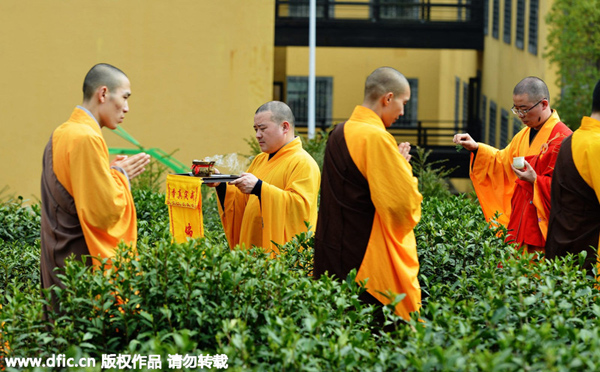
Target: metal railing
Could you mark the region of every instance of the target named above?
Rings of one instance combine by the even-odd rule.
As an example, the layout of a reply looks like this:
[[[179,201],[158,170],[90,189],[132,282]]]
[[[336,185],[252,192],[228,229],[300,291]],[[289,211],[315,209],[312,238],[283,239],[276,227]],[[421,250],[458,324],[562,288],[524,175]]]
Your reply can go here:
[[[387,0],[353,1],[317,0],[317,20],[362,20],[374,22],[412,21],[419,22],[468,22],[479,21],[483,2],[479,0],[458,0],[442,2],[437,2],[429,0]],[[276,19],[294,19],[307,18],[309,11],[309,0],[276,0]]]
[[[387,129],[398,141],[407,141],[414,145],[421,147],[440,146],[454,146],[452,139],[455,133],[459,133],[466,132],[467,125],[466,121],[446,120],[417,120],[419,121],[405,123],[402,125],[393,125]],[[328,132],[333,125],[340,123],[347,119],[320,118],[316,118],[316,127],[319,131]],[[296,129],[299,134],[306,134],[307,129],[306,120],[301,118],[297,118],[296,125]]]

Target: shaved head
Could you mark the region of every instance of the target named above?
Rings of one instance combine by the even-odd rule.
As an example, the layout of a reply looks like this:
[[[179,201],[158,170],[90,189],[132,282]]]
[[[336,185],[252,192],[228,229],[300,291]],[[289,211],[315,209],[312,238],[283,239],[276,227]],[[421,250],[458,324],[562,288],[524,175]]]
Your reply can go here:
[[[374,102],[387,93],[392,92],[394,96],[398,96],[406,92],[410,85],[404,75],[395,69],[390,67],[380,67],[371,73],[367,78],[365,83],[364,98],[364,102]]]
[[[529,98],[532,102],[541,100],[545,98],[550,102],[550,97],[548,88],[544,81],[536,77],[531,76],[525,78],[518,83],[515,87],[513,91],[513,95],[520,95],[527,94]]]
[[[84,101],[87,101],[91,99],[97,89],[102,86],[106,86],[111,91],[113,91],[123,83],[123,78],[127,78],[126,74],[119,69],[109,64],[101,63],[92,67],[85,77],[83,87]]]
[[[270,101],[260,106],[255,113],[255,115],[264,112],[271,112],[271,120],[279,125],[285,121],[289,122],[293,129],[295,122],[295,118],[289,106],[283,102],[279,101]]]

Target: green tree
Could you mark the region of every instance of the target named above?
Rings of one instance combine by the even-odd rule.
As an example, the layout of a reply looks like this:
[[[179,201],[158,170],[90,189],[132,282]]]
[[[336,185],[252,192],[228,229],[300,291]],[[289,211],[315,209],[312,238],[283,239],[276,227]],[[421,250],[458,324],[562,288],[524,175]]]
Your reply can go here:
[[[590,114],[592,92],[596,83],[600,78],[600,27],[600,0],[581,1],[577,0],[554,0],[552,7],[546,17],[546,21],[549,26],[548,43],[546,50],[546,56],[550,62],[558,67],[558,85],[561,89],[561,94],[555,106],[564,122],[574,129],[578,127],[582,116]]]

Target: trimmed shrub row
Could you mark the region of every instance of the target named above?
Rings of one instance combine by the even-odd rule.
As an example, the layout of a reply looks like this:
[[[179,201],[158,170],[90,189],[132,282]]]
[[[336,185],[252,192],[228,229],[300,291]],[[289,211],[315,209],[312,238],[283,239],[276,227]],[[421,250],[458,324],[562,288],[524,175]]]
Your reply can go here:
[[[55,317],[52,325],[42,318],[42,307],[50,294],[39,294],[39,242],[31,237],[39,233],[39,208],[25,209],[19,203],[3,206],[0,219],[15,221],[11,237],[0,240],[0,268],[5,287],[0,289],[2,337],[10,346],[4,356],[48,356],[61,353],[71,357],[91,356],[97,359],[97,367],[80,370],[99,371],[102,354],[162,355],[165,368],[167,354],[227,354],[230,371],[317,371],[338,370],[359,371],[579,371],[600,369],[597,290],[593,279],[577,269],[578,256],[549,262],[517,252],[497,236],[503,232],[488,227],[477,203],[467,196],[425,197],[422,220],[415,230],[421,265],[420,280],[423,290],[423,309],[409,323],[395,317],[389,308],[384,308],[386,333],[374,315],[375,309],[357,301],[361,289],[351,276],[343,282],[326,277],[314,281],[311,276],[313,235],[301,234],[282,248],[284,254],[277,260],[271,260],[259,250],[230,251],[221,230],[214,195],[203,202],[207,237],[173,245],[168,232],[168,216],[163,194],[140,190],[134,190],[140,230],[137,259],[132,259],[121,249],[113,268],[104,273],[91,271],[80,262],[69,262],[63,277],[68,289],[55,289],[65,315]]]

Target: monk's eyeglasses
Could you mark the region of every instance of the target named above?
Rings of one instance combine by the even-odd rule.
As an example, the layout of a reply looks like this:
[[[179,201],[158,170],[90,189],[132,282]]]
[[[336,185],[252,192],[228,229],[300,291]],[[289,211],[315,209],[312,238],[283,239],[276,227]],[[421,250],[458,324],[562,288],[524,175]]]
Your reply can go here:
[[[511,109],[512,113],[516,115],[524,116],[534,108],[540,103],[544,100],[546,100],[546,98],[543,98],[531,107],[527,109],[521,110],[523,109],[518,109],[513,105]]]

